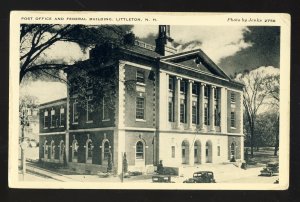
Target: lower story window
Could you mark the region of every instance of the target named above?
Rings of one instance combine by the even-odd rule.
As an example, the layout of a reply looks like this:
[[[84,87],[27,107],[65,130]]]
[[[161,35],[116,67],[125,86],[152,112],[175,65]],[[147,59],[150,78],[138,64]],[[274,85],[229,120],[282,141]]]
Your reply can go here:
[[[175,146],[172,146],[171,149],[172,153],[171,157],[174,158],[175,158]]]
[[[144,146],[142,142],[140,141],[138,141],[136,145],[136,159],[144,159]]]

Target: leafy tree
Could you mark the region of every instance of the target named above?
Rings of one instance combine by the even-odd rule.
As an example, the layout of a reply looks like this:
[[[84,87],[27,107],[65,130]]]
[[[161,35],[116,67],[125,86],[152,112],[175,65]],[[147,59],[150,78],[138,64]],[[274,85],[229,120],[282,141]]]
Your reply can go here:
[[[278,135],[278,128],[279,126],[277,121],[278,117],[277,115],[277,111],[272,111],[264,113],[258,115],[257,117],[257,121],[255,133],[257,134],[256,142],[256,146],[259,147],[268,146],[268,147],[277,145],[276,144],[276,138]]]
[[[47,59],[46,51],[59,42],[76,43],[85,51],[89,48],[93,47],[97,44],[105,44],[110,43],[116,46],[122,45],[124,42],[124,36],[131,30],[131,26],[102,25],[100,26],[78,25],[44,24],[22,24],[20,28],[20,78],[19,82],[21,83],[25,76],[29,75],[34,78],[36,77],[45,76],[55,78],[62,81],[58,70],[62,70],[63,68],[73,66],[73,64],[68,64],[63,61],[58,61],[54,59]]]

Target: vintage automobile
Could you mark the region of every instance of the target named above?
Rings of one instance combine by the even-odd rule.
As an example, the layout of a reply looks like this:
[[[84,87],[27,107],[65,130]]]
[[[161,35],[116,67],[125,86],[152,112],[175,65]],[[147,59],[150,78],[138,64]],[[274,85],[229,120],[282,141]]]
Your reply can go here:
[[[215,181],[213,172],[209,171],[198,171],[200,172],[196,172],[193,174],[193,178],[190,178],[184,181],[183,183],[216,183],[216,181]]]
[[[152,176],[152,182],[155,183],[173,183],[171,180],[171,176],[169,175],[156,175]]]
[[[279,171],[279,164],[275,162],[271,162],[273,163],[269,163],[260,171],[261,175],[262,176],[269,176],[278,175]]]

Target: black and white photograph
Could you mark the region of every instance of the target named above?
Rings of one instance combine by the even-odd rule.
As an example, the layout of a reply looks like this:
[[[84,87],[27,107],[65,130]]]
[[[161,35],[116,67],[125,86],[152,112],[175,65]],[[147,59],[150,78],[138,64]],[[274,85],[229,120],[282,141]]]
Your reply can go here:
[[[14,101],[10,103],[9,166],[10,187],[22,188],[141,189],[268,189],[287,189],[289,185],[289,80],[290,74],[289,45],[290,18],[284,14],[214,14],[150,13],[86,12],[79,15],[74,12],[31,12],[19,11],[11,14],[10,96]]]

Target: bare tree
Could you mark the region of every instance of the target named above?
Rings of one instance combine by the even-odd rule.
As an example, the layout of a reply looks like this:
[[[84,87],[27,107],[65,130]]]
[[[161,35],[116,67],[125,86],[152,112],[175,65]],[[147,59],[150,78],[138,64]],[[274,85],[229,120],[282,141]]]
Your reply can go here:
[[[266,67],[262,67],[251,71],[246,71],[237,75],[235,79],[245,85],[244,89],[243,98],[243,104],[245,109],[246,119],[247,120],[250,132],[250,141],[251,153],[251,157],[253,157],[253,150],[255,146],[256,138],[255,129],[257,116],[260,110],[265,103],[266,105],[269,98],[273,96],[273,91],[267,91],[267,85],[270,78],[274,78],[264,69]]]
[[[279,147],[279,117],[280,117],[279,113],[280,89],[280,76],[279,74],[277,75],[270,75],[266,77],[265,82],[265,89],[266,93],[270,96],[270,103],[274,111],[275,110],[277,114],[277,120],[275,124],[274,122],[274,126],[276,130],[275,133],[275,139],[274,152],[274,156],[277,156],[278,151]]]

